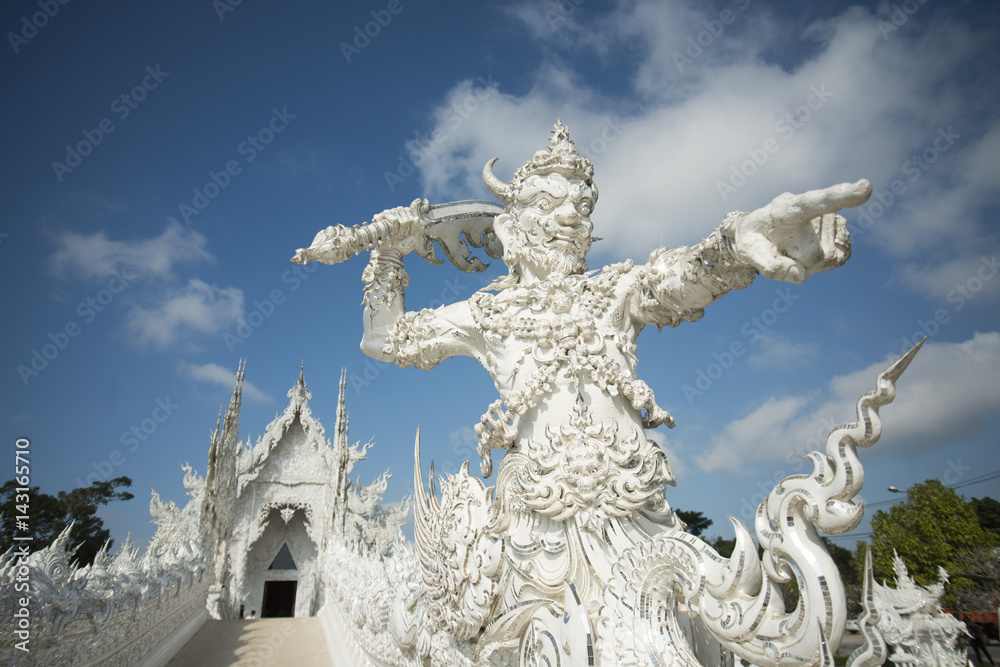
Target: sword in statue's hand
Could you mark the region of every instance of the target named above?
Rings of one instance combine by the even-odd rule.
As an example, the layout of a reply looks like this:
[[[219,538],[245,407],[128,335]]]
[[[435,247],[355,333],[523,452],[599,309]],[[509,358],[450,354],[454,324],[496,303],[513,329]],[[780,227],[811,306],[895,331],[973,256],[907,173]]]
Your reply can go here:
[[[406,252],[414,251],[432,264],[439,265],[445,261],[438,257],[434,245],[435,241],[454,265],[466,272],[483,271],[488,265],[473,255],[469,246],[483,249],[492,258],[502,257],[502,246],[492,230],[494,217],[503,212],[503,207],[496,202],[473,200],[431,205],[424,199],[417,199],[408,207],[389,209],[375,216],[370,222],[350,227],[338,225],[321,230],[308,248],[298,249],[291,261],[300,264],[317,261],[327,264],[341,263],[360,253],[376,248],[384,249],[393,248]]]

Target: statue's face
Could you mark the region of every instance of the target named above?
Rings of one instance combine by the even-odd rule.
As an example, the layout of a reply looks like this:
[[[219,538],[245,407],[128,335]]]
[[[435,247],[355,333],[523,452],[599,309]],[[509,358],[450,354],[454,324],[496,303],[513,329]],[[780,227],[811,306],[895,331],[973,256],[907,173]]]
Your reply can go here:
[[[559,173],[530,176],[517,191],[511,212],[516,219],[512,225],[515,231],[508,254],[512,260],[534,264],[535,273],[563,276],[586,271],[586,254],[591,244],[592,223],[590,217],[596,198],[592,189],[583,180],[575,178],[568,179]]]

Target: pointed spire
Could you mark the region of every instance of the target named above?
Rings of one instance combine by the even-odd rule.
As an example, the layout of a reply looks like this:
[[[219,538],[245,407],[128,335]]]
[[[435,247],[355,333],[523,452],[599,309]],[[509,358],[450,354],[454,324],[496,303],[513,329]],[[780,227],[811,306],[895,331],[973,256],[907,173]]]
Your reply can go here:
[[[220,405],[216,428],[214,433],[212,437],[213,442],[217,440],[219,436],[222,420],[223,407],[224,406]]]
[[[242,392],[245,376],[246,358],[240,359],[233,396],[231,400],[230,409],[234,408],[238,411],[241,405],[242,396]]]
[[[214,433],[211,437],[206,472],[206,488],[210,489],[214,488],[214,481],[216,477],[216,470],[218,463],[218,449],[220,445],[220,430],[222,423],[222,419],[223,407],[220,405],[216,428]]]
[[[344,500],[346,492],[346,479],[350,456],[348,442],[348,417],[346,409],[346,368],[342,368],[339,387],[333,443],[334,464],[331,470],[332,476],[332,482],[336,491],[336,496],[338,503]]]
[[[292,403],[296,403],[303,407],[307,405],[308,401],[313,397],[304,379],[304,360],[300,367],[300,374],[296,383],[286,394],[289,399],[291,399]]]
[[[239,418],[241,409],[242,397],[242,392],[245,376],[246,358],[242,358],[239,363],[233,395],[226,414],[222,436],[225,444],[231,444],[238,441],[239,427]]]
[[[334,499],[334,513],[339,531],[343,536],[345,528],[348,480],[350,461],[350,454],[348,436],[348,415],[346,409],[346,390],[347,374],[345,366],[341,372],[339,387],[333,448],[334,452],[334,464],[331,469],[332,477],[332,482],[336,491]]]
[[[335,451],[338,446],[347,447],[348,439],[348,429],[346,407],[346,367],[342,369],[339,386],[338,399],[335,427]]]

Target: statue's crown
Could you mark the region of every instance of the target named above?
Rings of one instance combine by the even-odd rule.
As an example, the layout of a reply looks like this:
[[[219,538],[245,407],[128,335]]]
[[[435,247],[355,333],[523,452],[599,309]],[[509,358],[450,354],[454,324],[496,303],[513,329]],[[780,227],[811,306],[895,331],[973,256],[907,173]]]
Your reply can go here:
[[[529,177],[536,174],[542,175],[552,173],[559,173],[568,178],[579,178],[592,184],[594,173],[594,167],[590,160],[579,154],[567,128],[562,124],[560,119],[556,121],[550,140],[550,146],[536,152],[531,160],[527,162],[516,172],[511,184],[516,188]]]
[[[509,205],[513,200],[514,194],[525,180],[531,176],[558,173],[569,179],[578,178],[585,181],[593,190],[596,198],[597,191],[593,181],[594,175],[594,167],[590,160],[580,155],[565,126],[557,119],[550,141],[550,146],[535,153],[532,159],[519,168],[511,182],[505,182],[493,175],[493,165],[497,162],[497,157],[487,163],[483,171],[484,182],[489,190],[497,197]]]

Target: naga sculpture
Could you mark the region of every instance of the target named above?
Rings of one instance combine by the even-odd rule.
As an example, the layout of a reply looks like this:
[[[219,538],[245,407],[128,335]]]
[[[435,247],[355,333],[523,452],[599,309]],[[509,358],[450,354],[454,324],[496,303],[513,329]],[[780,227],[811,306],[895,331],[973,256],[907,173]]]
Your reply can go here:
[[[894,553],[893,565],[896,576],[895,587],[874,582],[872,573],[871,554],[867,551],[865,565],[866,587],[871,589],[872,605],[876,613],[873,618],[861,617],[859,627],[866,635],[873,632],[883,643],[892,645],[893,651],[887,658],[893,664],[910,667],[961,667],[970,663],[965,646],[959,644],[959,638],[968,633],[964,623],[942,609],[940,602],[949,574],[939,566],[939,582],[930,586],[920,586],[913,581],[902,559]],[[882,658],[887,653],[882,646]]]
[[[385,211],[364,226],[325,228],[292,261],[334,264],[369,249],[372,257],[364,273],[364,352],[377,359],[428,370],[454,354],[473,357],[489,372],[500,395],[477,424],[482,474],[492,476],[491,451],[505,450],[493,488],[470,476],[466,467],[444,479],[439,500],[432,465],[428,490],[421,480],[418,431],[414,528],[420,564],[386,621],[397,646],[438,663],[470,660],[532,664],[719,664],[719,656],[735,654],[751,664],[788,666],[825,663],[839,644],[846,620],[843,585],[816,532],[843,533],[859,524],[863,508],[851,502],[864,481],[855,448],[872,445],[881,433],[877,408],[893,400],[894,382],[916,352],[916,348],[879,376],[877,389],[860,399],[857,423],[833,430],[824,453],[812,452],[813,473],[783,479],[759,508],[755,528],[765,556],[759,559],[750,532],[734,519],[736,550],[729,560],[688,532],[666,503],[665,487],[675,483],[664,453],[644,430],[675,423],[637,374],[636,339],[645,325],[672,326],[702,318],[704,308],[730,291],[747,287],[758,274],[797,284],[813,274],[841,266],[850,257],[850,241],[840,209],[864,204],[872,190],[865,180],[795,195],[785,193],[756,211],[730,213],[708,238],[695,246],[654,250],[644,265],[629,261],[588,272],[586,261],[598,193],[592,162],[578,153],[566,127],[557,123],[550,143],[505,182],[493,175],[494,158],[483,170],[485,185],[504,204],[472,201],[432,206],[425,200]],[[465,301],[413,313],[404,309],[404,290],[410,282],[401,258],[412,251],[439,265],[435,241],[453,264],[466,271],[484,268],[469,246],[503,259],[510,272]],[[785,610],[778,586],[795,579],[802,596],[796,609]],[[715,656],[695,655],[693,635],[710,636]],[[445,645],[452,653],[431,653]]]

